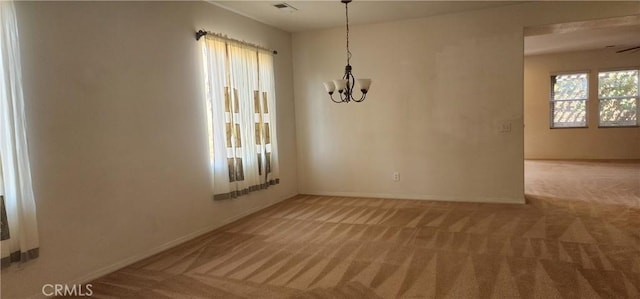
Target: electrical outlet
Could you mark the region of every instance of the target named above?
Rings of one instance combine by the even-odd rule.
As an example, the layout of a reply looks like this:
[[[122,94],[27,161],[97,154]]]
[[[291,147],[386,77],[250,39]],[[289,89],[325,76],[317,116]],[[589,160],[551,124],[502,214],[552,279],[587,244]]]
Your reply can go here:
[[[400,176],[399,172],[394,172],[393,175],[393,181],[400,181]]]

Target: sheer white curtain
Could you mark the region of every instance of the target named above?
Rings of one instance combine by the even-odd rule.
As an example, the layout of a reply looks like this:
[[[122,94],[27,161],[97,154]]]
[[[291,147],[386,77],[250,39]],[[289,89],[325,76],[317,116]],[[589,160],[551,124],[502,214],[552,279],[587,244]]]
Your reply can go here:
[[[237,42],[220,37],[207,35],[202,43],[202,48],[206,89],[206,104],[209,133],[213,190],[215,199],[232,198],[279,183],[279,174],[277,152],[277,138],[275,122],[275,85],[273,71],[273,58],[271,53]]]
[[[13,262],[24,261],[37,257],[39,253],[38,231],[36,220],[36,210],[32,186],[26,134],[26,127],[22,87],[17,22],[13,2],[9,1],[0,1],[0,21],[1,25],[0,40],[0,62],[2,69],[0,80],[0,157],[4,186],[3,207],[6,212],[6,220],[2,214],[2,239],[1,244],[2,268]]]

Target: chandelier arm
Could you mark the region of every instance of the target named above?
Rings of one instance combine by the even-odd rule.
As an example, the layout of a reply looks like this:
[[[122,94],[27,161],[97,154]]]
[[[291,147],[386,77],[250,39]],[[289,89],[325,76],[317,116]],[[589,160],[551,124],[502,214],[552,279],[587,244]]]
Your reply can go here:
[[[330,94],[330,98],[333,102],[338,103],[342,103],[342,101],[336,100],[334,99],[332,94]]]
[[[346,88],[346,95],[350,101],[355,100],[353,96],[355,85],[355,78],[351,71],[352,68],[349,64],[346,69],[344,77],[347,81]]]
[[[365,100],[367,93],[363,93],[361,97],[359,97],[361,98],[357,100],[355,99],[352,101],[356,102],[361,102]]]
[[[353,98],[353,96],[355,84],[355,77],[350,73],[351,80],[350,81],[349,93],[351,97],[352,100]]]
[[[349,69],[345,75],[346,78],[347,76],[347,89],[349,92],[349,100],[357,102],[353,96],[355,90],[356,82],[356,77],[354,77],[352,72],[351,71],[351,67],[347,68]]]
[[[351,80],[350,75],[350,66],[348,65],[345,69],[345,73],[342,78],[342,79],[347,81],[345,85],[345,89],[343,93],[344,93],[344,97],[343,101],[345,101],[346,99],[347,103],[350,99],[351,89],[350,84]]]

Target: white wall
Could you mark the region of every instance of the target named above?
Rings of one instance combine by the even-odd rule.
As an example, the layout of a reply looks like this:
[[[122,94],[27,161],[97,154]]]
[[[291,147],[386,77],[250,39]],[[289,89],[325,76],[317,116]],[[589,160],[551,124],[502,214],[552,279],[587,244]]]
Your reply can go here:
[[[20,298],[39,293],[43,284],[86,280],[127,264],[164,247],[208,231],[243,215],[297,194],[295,135],[292,83],[291,35],[203,2],[20,2],[16,4],[19,23],[28,127],[41,246],[40,257],[24,265],[2,271],[2,298]],[[281,185],[234,200],[213,201],[209,180],[207,143],[204,121],[199,45],[193,35],[197,29],[207,29],[276,49],[280,52],[275,59]]]
[[[640,55],[631,53],[623,53],[617,54],[611,49],[531,56],[525,57],[525,145],[525,158],[530,159],[640,159],[640,128],[636,127],[622,128],[598,128],[599,106],[598,99],[598,72],[623,67],[640,67]],[[588,116],[588,128],[557,129],[549,129],[550,120],[549,102],[550,86],[550,74],[568,71],[589,71],[589,96],[591,100],[587,102]]]
[[[364,103],[334,104],[328,98],[320,82],[341,77],[345,62],[344,28],[295,33],[293,38],[295,103],[297,128],[299,193],[351,195],[482,202],[523,202],[523,161],[524,157],[523,108],[523,27],[528,26],[626,15],[640,12],[640,3],[571,3],[558,3],[530,3],[435,17],[352,27],[350,35],[353,55],[352,64],[356,77],[374,79],[368,99]],[[500,133],[497,128],[504,123],[511,123],[511,133]],[[393,171],[399,171],[401,178],[399,182],[392,182]]]

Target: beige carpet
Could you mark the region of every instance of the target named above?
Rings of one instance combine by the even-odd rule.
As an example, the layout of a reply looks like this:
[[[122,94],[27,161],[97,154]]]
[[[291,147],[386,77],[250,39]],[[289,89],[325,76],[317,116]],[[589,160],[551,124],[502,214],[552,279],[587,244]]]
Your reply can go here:
[[[640,163],[607,163],[526,161],[527,205],[473,204],[408,200],[298,196],[184,244],[99,279],[93,282],[95,296],[103,298],[640,298]]]

